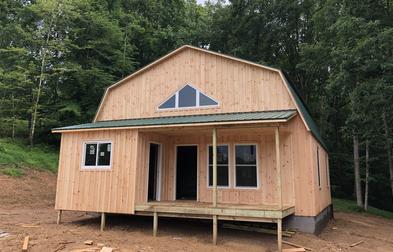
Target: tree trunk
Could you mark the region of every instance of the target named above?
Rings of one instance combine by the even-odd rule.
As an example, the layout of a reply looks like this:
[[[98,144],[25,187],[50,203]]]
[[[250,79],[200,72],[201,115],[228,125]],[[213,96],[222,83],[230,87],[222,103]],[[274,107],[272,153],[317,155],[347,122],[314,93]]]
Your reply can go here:
[[[12,139],[14,139],[15,135],[15,130],[16,118],[15,103],[14,96],[12,93],[11,97],[12,107]]]
[[[355,134],[353,136],[353,141],[354,161],[354,168],[355,184],[355,188],[356,194],[357,204],[359,207],[363,207],[362,198],[361,180],[360,177],[360,169],[359,150],[359,141],[358,136],[359,135]]]
[[[368,202],[369,184],[369,142],[370,141],[366,140],[366,148],[365,167],[366,171],[365,180],[365,184],[364,209],[366,212],[368,209]]]
[[[40,75],[39,80],[37,92],[34,103],[32,117],[31,126],[30,130],[29,135],[30,146],[32,147],[34,144],[34,139],[35,129],[37,118],[39,102],[41,94],[42,85],[44,77],[44,69],[45,61],[46,49],[43,48],[45,47],[42,47],[41,52],[42,56],[41,65]]]
[[[382,116],[383,120],[384,127],[386,142],[386,146],[388,158],[388,163],[390,178],[390,183],[392,194],[392,200],[393,198],[393,169],[392,150],[392,144],[390,136],[390,130],[387,121],[385,113],[384,112]]]
[[[51,18],[46,36],[44,45],[41,48],[41,61],[40,72],[37,91],[33,106],[33,110],[31,118],[31,125],[29,135],[30,146],[32,147],[34,144],[34,137],[36,124],[37,120],[38,110],[41,93],[44,77],[45,58],[46,58],[47,49],[49,42],[50,34],[52,29],[52,25],[54,21],[56,9],[51,17]],[[57,6],[58,8],[59,6],[59,2]]]
[[[122,73],[122,77],[123,79],[124,75],[126,68],[125,70],[126,60],[126,56],[127,40],[127,36],[128,24],[125,29],[124,43],[123,47],[124,45],[123,52],[123,66]]]

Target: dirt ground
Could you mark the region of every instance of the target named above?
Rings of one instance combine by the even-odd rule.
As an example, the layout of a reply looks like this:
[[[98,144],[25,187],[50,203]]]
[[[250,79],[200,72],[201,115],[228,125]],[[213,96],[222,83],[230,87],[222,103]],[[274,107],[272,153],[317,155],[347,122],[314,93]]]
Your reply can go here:
[[[56,180],[56,175],[45,172],[29,170],[26,175],[20,178],[11,178],[0,174],[0,231],[8,232],[9,236],[0,238],[0,251],[21,251],[24,236],[30,235],[29,251],[58,251],[62,252],[91,247],[96,247],[98,242],[118,249],[118,251],[138,251],[142,252],[161,251],[276,251],[276,237],[272,235],[219,228],[218,246],[211,245],[211,223],[207,221],[170,219],[160,219],[158,237],[152,238],[152,217],[123,216],[119,215],[108,216],[106,230],[101,233],[99,229],[100,221],[98,215],[90,215],[80,212],[64,212],[63,217],[63,222],[60,226],[55,224],[57,214],[54,208],[54,203]],[[352,214],[335,212],[335,217],[321,235],[317,236],[298,232],[291,238],[283,239],[311,248],[315,251],[393,251],[393,221],[382,218],[374,217],[358,214]],[[90,246],[84,245],[85,240],[91,240],[95,243]],[[365,241],[354,247],[348,246],[358,241]]]

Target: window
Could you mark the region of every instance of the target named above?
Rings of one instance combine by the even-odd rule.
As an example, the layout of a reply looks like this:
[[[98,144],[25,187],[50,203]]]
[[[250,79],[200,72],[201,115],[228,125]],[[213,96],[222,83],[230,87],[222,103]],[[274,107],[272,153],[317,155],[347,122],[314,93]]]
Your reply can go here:
[[[83,167],[86,168],[110,168],[111,162],[111,154],[112,150],[111,149],[112,143],[108,142],[88,142],[84,144],[84,154]]]
[[[326,164],[326,171],[327,185],[328,189],[330,186],[330,179],[329,166],[329,162],[328,155],[326,152],[325,156]]]
[[[159,105],[158,109],[167,109],[190,108],[197,108],[202,107],[217,106],[219,102],[217,102],[208,96],[204,94],[197,89],[188,84],[187,84],[173,95],[165,101]]]
[[[229,164],[229,157],[228,153],[229,153],[228,149],[229,149],[227,145],[218,145],[217,148],[217,186],[228,187],[229,185],[229,174],[228,170]],[[213,147],[209,146],[208,162],[209,166],[208,178],[209,182],[209,186],[213,186]]]
[[[195,107],[196,105],[196,89],[195,89],[188,85],[185,86],[185,87],[181,89],[178,93],[178,107]]]
[[[317,146],[317,168],[318,182],[318,186],[321,187],[321,180],[320,167],[320,163],[319,150],[319,146]]]
[[[235,154],[236,164],[235,168],[236,182],[236,187],[257,187],[257,164],[256,145],[235,145]]]

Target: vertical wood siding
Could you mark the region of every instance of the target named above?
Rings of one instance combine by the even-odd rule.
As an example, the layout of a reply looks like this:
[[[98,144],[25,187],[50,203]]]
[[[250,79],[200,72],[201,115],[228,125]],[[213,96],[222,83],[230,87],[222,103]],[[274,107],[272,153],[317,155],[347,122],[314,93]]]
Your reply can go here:
[[[66,133],[62,134],[58,175],[56,201],[55,209],[67,210],[92,211],[101,212],[124,213],[134,213],[135,172],[137,153],[136,149],[137,137],[138,132],[135,130],[120,130],[118,131],[98,131],[74,133]],[[93,141],[95,140],[108,140],[112,141],[112,166],[111,170],[81,170],[84,141]]]
[[[301,216],[315,216],[328,206],[331,204],[330,187],[327,186],[326,167],[326,152],[319,144],[312,135],[311,133],[306,130],[304,125],[300,118],[297,116],[289,122],[288,127],[291,133],[292,150],[294,179],[295,183],[295,214]],[[318,186],[317,161],[316,150],[318,144],[319,146],[320,157],[321,185],[321,190]]]
[[[275,154],[275,144],[273,129],[269,134],[266,129],[261,128],[260,132],[245,133],[248,129],[238,129],[237,133],[227,133],[221,130],[218,131],[218,144],[230,144],[230,172],[229,176],[231,188],[218,188],[218,202],[225,203],[259,205],[277,205]],[[283,204],[295,205],[296,215],[303,216],[315,216],[331,203],[330,190],[327,177],[326,160],[327,154],[320,145],[320,158],[321,188],[318,187],[318,182],[316,160],[316,147],[318,143],[306,129],[298,115],[285,126],[280,134],[283,196]],[[211,142],[211,135],[205,132],[200,134],[196,133],[189,135],[182,135],[168,136],[156,133],[140,133],[141,148],[145,149],[145,153],[141,152],[137,173],[137,177],[139,182],[136,199],[136,203],[145,203],[147,199],[147,175],[148,145],[149,141],[160,142],[163,146],[161,200],[175,200],[175,187],[176,145],[198,144],[198,201],[205,202],[212,202],[212,190],[207,187],[207,147]],[[258,149],[259,189],[244,189],[234,188],[235,179],[234,168],[234,147],[235,143],[257,143]]]
[[[109,91],[107,97],[102,105],[102,109],[96,120],[109,120],[177,115],[205,114],[233,112],[296,109],[278,73],[265,69],[199,51],[188,49],[177,54]],[[212,97],[221,104],[218,108],[187,109],[158,111],[157,106],[186,84],[191,84],[202,92]]]
[[[266,133],[267,132],[245,134],[243,129],[236,134],[229,134],[218,130],[218,144],[229,144],[230,148],[229,172],[230,188],[218,188],[218,203],[225,203],[259,205],[277,205],[276,178],[275,155],[275,145],[273,131]],[[147,154],[149,141],[160,142],[163,146],[162,184],[161,193],[162,200],[175,200],[175,187],[176,145],[198,145],[198,201],[205,202],[212,202],[212,189],[207,187],[207,146],[211,144],[211,136],[207,134],[176,136],[168,137],[163,135],[147,133],[140,133],[140,147],[146,150],[138,155],[140,158],[137,170],[137,188],[136,203],[143,203],[147,202],[148,152]],[[235,179],[234,168],[235,159],[234,154],[234,144],[240,144],[243,143],[257,144],[258,158],[258,170],[259,188],[255,189],[244,189],[234,188]],[[284,203],[289,205],[294,204],[293,169],[291,160],[292,156],[290,136],[286,133],[281,133],[281,149],[283,185],[283,189]]]

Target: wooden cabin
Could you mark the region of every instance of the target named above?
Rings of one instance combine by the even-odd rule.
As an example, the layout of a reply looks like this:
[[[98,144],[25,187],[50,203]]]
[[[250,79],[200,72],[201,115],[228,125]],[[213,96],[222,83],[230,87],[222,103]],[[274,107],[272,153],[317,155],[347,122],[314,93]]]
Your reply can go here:
[[[283,225],[314,233],[319,232],[332,215],[329,175],[328,153],[315,124],[301,99],[280,70],[207,50],[186,45],[181,47],[107,88],[93,122],[85,124],[53,129],[54,133],[61,133],[61,143],[55,208],[59,211],[59,222],[62,210],[97,212],[102,214],[102,221],[104,226],[106,213],[115,213],[152,216],[155,235],[159,216],[211,219],[213,224],[213,242],[216,243],[218,220],[229,220],[277,223],[279,247],[281,251],[281,231]]]

